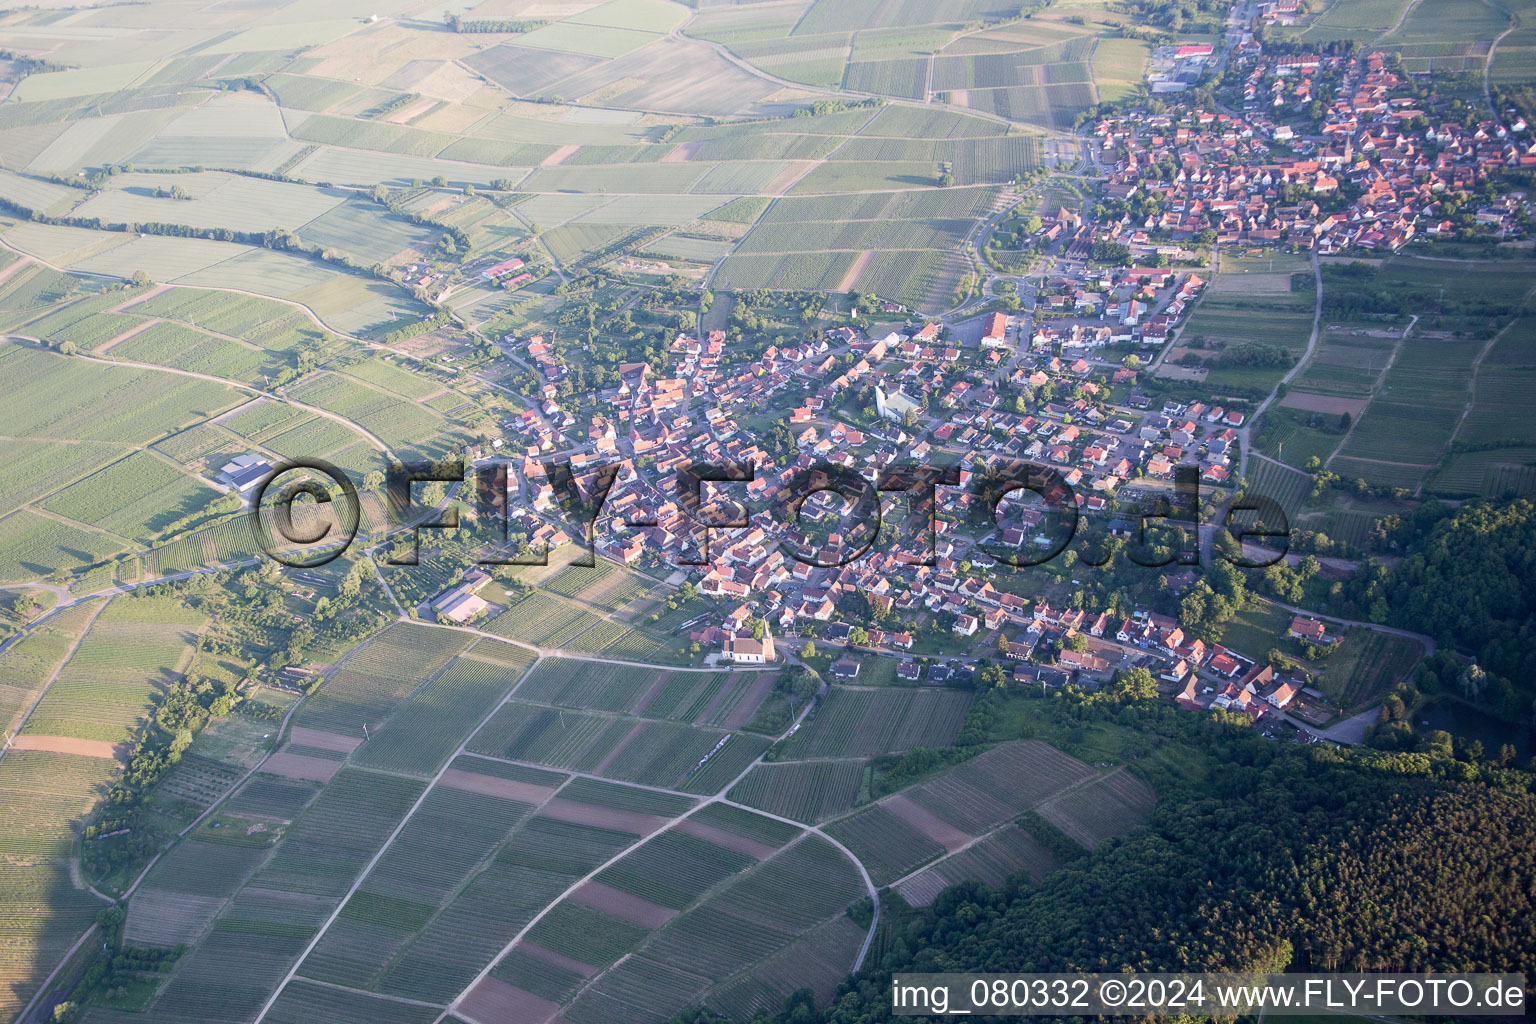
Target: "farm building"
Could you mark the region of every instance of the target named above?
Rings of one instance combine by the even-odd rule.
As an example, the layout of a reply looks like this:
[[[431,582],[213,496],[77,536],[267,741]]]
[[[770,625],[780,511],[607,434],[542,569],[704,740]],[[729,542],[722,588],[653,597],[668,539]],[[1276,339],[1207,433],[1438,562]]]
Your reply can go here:
[[[515,257],[489,267],[480,272],[480,277],[486,281],[491,281],[499,277],[521,268],[525,262],[521,259]]]
[[[477,592],[489,580],[489,576],[481,570],[475,570],[465,575],[463,582],[439,595],[432,603],[433,610],[439,615],[459,624],[465,623],[486,610],[489,606],[488,602],[478,596]]]
[[[219,478],[238,493],[244,495],[255,487],[272,469],[271,465],[257,455],[243,454],[232,459],[219,470]]]
[[[1336,642],[1341,638],[1327,634],[1325,623],[1309,618],[1295,617],[1289,628],[1289,636],[1317,644],[1331,644]]]

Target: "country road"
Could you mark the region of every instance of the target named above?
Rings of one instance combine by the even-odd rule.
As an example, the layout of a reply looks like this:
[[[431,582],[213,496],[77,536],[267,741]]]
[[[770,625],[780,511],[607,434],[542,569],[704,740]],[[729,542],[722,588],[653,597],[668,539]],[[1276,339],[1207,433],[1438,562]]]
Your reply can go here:
[[[1414,640],[1424,646],[1426,656],[1433,655],[1437,649],[1437,641],[1428,635],[1372,622],[1338,617],[1295,606],[1266,597],[1260,597],[1265,601],[1295,615],[1313,618],[1352,628],[1361,628]]]

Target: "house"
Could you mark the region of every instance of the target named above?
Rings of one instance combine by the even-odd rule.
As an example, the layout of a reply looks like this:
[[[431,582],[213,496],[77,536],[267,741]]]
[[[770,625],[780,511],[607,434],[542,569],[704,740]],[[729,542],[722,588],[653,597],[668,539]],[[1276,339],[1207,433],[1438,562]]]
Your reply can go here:
[[[854,679],[859,675],[861,668],[860,662],[845,658],[833,663],[830,667],[830,672],[834,677],[842,679]]]
[[[897,678],[907,682],[916,682],[920,677],[920,667],[915,661],[905,660],[898,665],[896,672]]]
[[[1076,651],[1068,649],[1061,652],[1057,660],[1060,666],[1067,669],[1074,669],[1082,672],[1094,674],[1103,674],[1108,672],[1110,665],[1106,658],[1088,651]]]
[[[1337,642],[1338,637],[1331,637],[1327,634],[1325,625],[1319,621],[1302,617],[1295,617],[1292,622],[1289,629],[1289,636],[1308,642],[1316,644],[1329,644]]]
[[[1028,665],[1015,668],[1013,672],[1013,678],[1015,682],[1027,685],[1039,684],[1043,686],[1050,686],[1059,687],[1071,682],[1071,674],[1061,669],[1050,666]]]
[[[1208,667],[1212,673],[1229,678],[1237,675],[1242,669],[1241,663],[1227,653],[1223,652],[1214,656],[1211,660]]]
[[[957,616],[952,628],[953,632],[966,637],[972,636],[976,633],[980,623],[977,618],[969,614],[962,614]]]
[[[1292,703],[1303,687],[1297,682],[1284,682],[1277,687],[1264,698],[1269,704],[1277,709],[1282,710]]]

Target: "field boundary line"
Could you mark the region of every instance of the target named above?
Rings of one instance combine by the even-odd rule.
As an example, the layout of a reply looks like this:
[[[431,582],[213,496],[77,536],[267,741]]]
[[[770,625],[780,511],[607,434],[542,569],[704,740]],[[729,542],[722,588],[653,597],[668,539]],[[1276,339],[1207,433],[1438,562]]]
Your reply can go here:
[[[337,991],[409,1005],[438,1009],[444,1009],[443,1004],[409,998],[380,992],[376,992],[300,976],[296,979],[305,983]]]
[[[207,381],[291,405],[321,417],[335,421],[356,431],[384,452],[393,452],[392,448],[365,427],[334,412],[306,404],[285,394],[279,394],[228,378],[156,364],[110,358],[102,358],[90,353],[80,352],[73,357],[110,367],[115,366],[165,373]],[[45,347],[42,340],[33,336],[12,334],[10,337],[34,343],[40,347]]]
[[[695,806],[671,819],[650,835],[642,837],[578,880],[547,904],[515,935],[460,992],[433,1024],[442,1024],[451,1013],[464,1017],[457,1005],[493,971],[518,942],[556,906],[570,897],[577,889],[626,856],[638,849],[657,833],[673,827],[708,806],[719,803],[776,820],[806,832],[814,832],[849,858],[864,880],[867,892],[874,906],[873,919],[863,947],[850,973],[859,970],[879,923],[879,895],[865,867],[846,847],[818,829],[790,819],[733,802],[724,795],[762,762],[765,750],[713,797],[701,798],[696,794],[683,794],[700,800]],[[809,701],[786,732],[797,728],[815,704]]]

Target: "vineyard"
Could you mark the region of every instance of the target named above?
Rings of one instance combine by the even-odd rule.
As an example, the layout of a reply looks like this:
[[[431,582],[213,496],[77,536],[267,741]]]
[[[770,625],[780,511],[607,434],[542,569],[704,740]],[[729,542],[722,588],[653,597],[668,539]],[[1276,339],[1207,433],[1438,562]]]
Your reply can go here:
[[[329,674],[319,692],[306,702],[293,721],[297,725],[363,739],[365,723],[376,729],[400,702],[466,650],[474,638],[455,632],[398,622],[356,649],[339,668]]]
[[[776,814],[812,824],[852,809],[857,802],[866,771],[863,760],[829,760],[813,762],[759,765],[729,793],[731,799]]]
[[[600,621],[597,616],[574,607],[562,599],[533,591],[523,597],[485,627],[488,631],[507,638],[545,647],[557,647],[569,641]]]
[[[483,661],[472,652],[463,656],[418,691],[355,752],[354,759],[358,764],[429,776],[443,764],[475,726],[479,724],[516,683],[533,659],[519,649],[506,647],[513,656],[509,661]]]
[[[206,617],[171,600],[120,597],[107,607],[92,626],[28,720],[25,733],[42,736],[62,736],[113,743],[126,742],[152,706],[155,696],[190,660],[197,633],[206,623]]]
[[[1060,865],[1060,860],[1028,832],[1016,825],[1008,825],[960,852],[948,857],[899,886],[899,894],[912,906],[928,906],[944,888],[966,881],[980,881],[993,888],[1001,889],[1009,878],[1021,872],[1026,873],[1032,881],[1038,881]]]
[[[787,745],[782,759],[800,759],[824,757],[858,757],[905,751],[914,747],[942,747],[951,744],[959,731],[972,698],[966,692],[932,689],[919,690],[903,689],[854,690],[834,687],[827,695],[824,702]]]
[[[864,865],[877,885],[883,886],[895,881],[924,864],[943,855],[946,848],[881,804],[876,804],[838,821],[826,829],[827,833],[845,844]]]
[[[543,659],[518,690],[519,700],[576,708],[616,712],[628,711],[666,673],[662,671],[556,658]]]
[[[1149,820],[1156,796],[1147,785],[1122,769],[1041,805],[1038,810],[1040,816],[1086,848],[1093,849],[1109,838],[1128,832]]]

